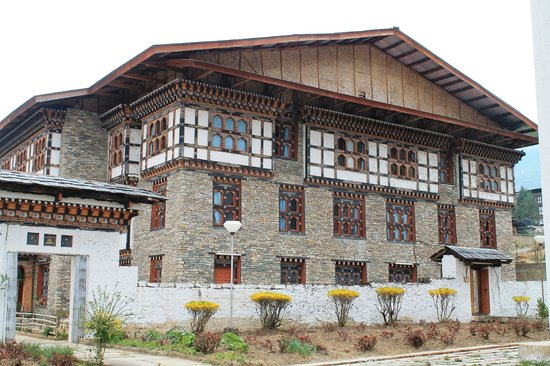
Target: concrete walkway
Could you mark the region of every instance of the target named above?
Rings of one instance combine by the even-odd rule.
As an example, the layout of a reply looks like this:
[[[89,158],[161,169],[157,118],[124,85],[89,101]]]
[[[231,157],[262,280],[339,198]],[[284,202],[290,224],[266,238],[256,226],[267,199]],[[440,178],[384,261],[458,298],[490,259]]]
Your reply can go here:
[[[170,357],[154,355],[122,350],[107,348],[105,355],[105,364],[111,366],[200,366],[205,364],[181,358]],[[47,339],[31,337],[17,334],[16,341],[20,343],[33,343],[45,346],[66,346],[74,348],[74,356],[82,360],[87,360],[93,358],[93,353],[89,345],[79,344],[73,344],[66,341],[58,341]]]

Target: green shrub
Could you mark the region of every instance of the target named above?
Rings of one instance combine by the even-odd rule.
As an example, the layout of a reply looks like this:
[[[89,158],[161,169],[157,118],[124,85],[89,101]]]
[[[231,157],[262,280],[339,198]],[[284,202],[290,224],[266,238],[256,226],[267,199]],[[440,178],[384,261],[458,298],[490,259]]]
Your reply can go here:
[[[279,347],[281,352],[288,353],[298,353],[303,356],[307,357],[316,352],[316,346],[312,344],[305,341],[302,341],[296,338],[284,338],[279,341]]]
[[[549,311],[547,306],[544,301],[540,298],[538,299],[537,300],[537,312],[539,317],[543,318],[547,318],[549,315]]]
[[[192,347],[195,339],[195,335],[194,334],[181,329],[176,328],[172,328],[165,333],[164,338],[169,340],[173,344],[180,344],[186,347]]]
[[[240,337],[236,334],[231,332],[226,332],[228,333],[223,334],[221,341],[221,345],[227,349],[234,351],[238,351],[243,353],[247,353],[249,348],[245,341]]]
[[[200,352],[204,354],[212,353],[219,347],[221,339],[220,335],[216,333],[207,332],[204,332],[197,334],[194,343],[195,348]]]
[[[42,334],[43,335],[47,337],[52,333],[53,333],[54,329],[54,328],[49,326],[45,326],[43,329]]]
[[[157,330],[153,329],[148,329],[142,337],[142,339],[144,342],[148,342],[161,340],[162,336],[161,335]]]
[[[42,354],[42,349],[40,345],[39,344],[31,343],[22,343],[22,346],[26,355],[34,360],[38,360],[41,358]]]

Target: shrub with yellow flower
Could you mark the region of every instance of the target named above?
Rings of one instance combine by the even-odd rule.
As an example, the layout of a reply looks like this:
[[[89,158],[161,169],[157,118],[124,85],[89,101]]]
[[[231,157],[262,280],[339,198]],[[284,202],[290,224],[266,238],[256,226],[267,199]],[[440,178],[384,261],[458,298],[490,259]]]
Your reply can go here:
[[[457,290],[450,288],[438,288],[429,290],[428,293],[432,298],[434,305],[436,309],[437,317],[439,322],[443,322],[449,320],[453,311],[455,310],[455,302],[456,298]]]
[[[205,327],[207,323],[214,314],[218,311],[219,307],[217,303],[206,301],[192,301],[185,304],[184,306],[192,317],[191,322],[191,330],[194,334],[198,334],[203,332]]]
[[[335,310],[337,319],[339,326],[344,327],[349,320],[349,313],[351,309],[353,303],[355,299],[359,297],[359,293],[357,291],[345,289],[336,289],[329,291],[327,295],[331,298],[335,306]]]
[[[290,304],[292,300],[291,296],[285,294],[273,292],[258,292],[251,295],[251,300],[256,303],[256,309],[260,319],[263,328],[274,329],[280,326],[286,309]]]
[[[406,291],[405,289],[397,287],[380,287],[375,290],[377,295],[377,302],[376,307],[383,317],[385,324],[393,323],[397,320],[398,314],[400,310],[403,298]]]
[[[518,316],[524,316],[526,315],[529,308],[529,306],[528,302],[531,298],[527,296],[515,296],[512,298],[515,303],[515,308]]]

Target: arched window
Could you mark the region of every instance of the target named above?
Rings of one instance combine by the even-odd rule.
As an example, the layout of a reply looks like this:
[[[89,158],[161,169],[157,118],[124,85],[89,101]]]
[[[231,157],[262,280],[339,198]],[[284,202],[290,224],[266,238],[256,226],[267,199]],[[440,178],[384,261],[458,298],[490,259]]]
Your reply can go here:
[[[223,201],[224,203],[224,205],[234,205],[235,203],[235,197],[234,193],[230,191],[231,192],[227,192],[225,196]]]
[[[357,161],[357,168],[360,170],[365,170],[366,168],[366,164],[364,159],[360,158]]]
[[[247,131],[247,123],[243,120],[239,120],[237,126],[237,131],[240,133],[246,133]]]
[[[217,191],[215,193],[214,191],[213,200],[215,205],[221,205],[222,201],[222,196],[221,192]]]
[[[284,199],[280,199],[279,205],[280,207],[279,206],[280,211],[285,212],[287,212],[287,201]]]
[[[162,121],[162,131],[166,131],[167,129],[167,122],[166,118],[163,118]]]
[[[156,154],[158,153],[160,149],[159,148],[159,139],[156,139],[154,142],[154,153]]]
[[[280,217],[279,222],[279,227],[280,231],[286,231],[287,228],[286,217]]]
[[[397,149],[395,147],[390,150],[390,157],[394,159],[397,159],[398,155]]]
[[[342,209],[342,216],[347,218],[347,216],[348,218],[350,214],[349,207],[347,205],[344,205]]]
[[[156,135],[159,135],[161,133],[160,122],[161,121],[156,121],[155,126]]]
[[[351,152],[355,151],[354,150],[354,145],[353,141],[349,140],[347,140],[346,143],[346,151]]]
[[[498,183],[497,181],[493,181],[492,186],[493,192],[498,192],[499,186],[498,188]]]
[[[285,144],[283,147],[282,152],[283,150],[283,157],[290,157],[290,149],[289,145]]]
[[[334,217],[340,217],[340,206],[338,205],[334,205],[333,212]]]
[[[247,143],[245,139],[243,138],[239,138],[237,142],[237,149],[240,151],[246,151],[247,149]]]
[[[290,229],[296,231],[294,230],[298,230],[298,221],[296,217],[291,217],[290,222]]]
[[[118,163],[116,164],[121,164],[123,162],[123,158],[122,153],[120,150],[118,153]]]
[[[149,144],[149,155],[153,155],[155,151],[154,150],[154,143],[151,141]]]
[[[411,162],[415,162],[416,159],[415,154],[413,151],[409,151],[408,154],[408,161]]]
[[[408,170],[408,177],[411,178],[415,178],[416,174],[415,176],[415,168],[413,167],[409,167]]]
[[[222,143],[222,139],[220,135],[216,134],[215,133],[212,137],[212,146],[215,147],[220,148]]]
[[[364,153],[365,151],[365,144],[362,142],[358,142],[357,145],[357,152],[360,153]]]
[[[391,170],[390,168],[392,174],[395,175],[397,175],[398,171],[398,168],[396,164],[394,162],[391,166]]]
[[[338,144],[338,149],[343,150],[345,150],[346,146],[346,142],[343,138],[339,138],[338,141],[337,146]]]
[[[497,177],[497,169],[494,165],[491,169],[491,176],[493,177]]]
[[[214,223],[217,225],[221,225],[222,223],[222,215],[220,211],[219,210],[215,210],[217,211],[214,211]]]
[[[298,203],[296,199],[291,199],[290,202],[290,211],[295,212],[298,210]]]
[[[154,123],[151,123],[149,129],[149,137],[153,137],[155,134],[155,128]]]
[[[346,159],[344,155],[339,155],[338,158],[338,166],[345,167],[345,161]]]
[[[485,185],[484,180],[482,179],[480,179],[478,183],[478,189],[484,189]]]
[[[215,115],[213,118],[213,127],[218,129],[222,129],[222,117],[218,115]]]
[[[283,130],[283,139],[286,140],[290,140],[291,136],[291,132],[290,127],[284,127]]]
[[[233,118],[229,117],[225,119],[225,129],[231,131],[233,131],[235,128],[235,122]]]
[[[483,164],[479,164],[478,169],[478,173],[483,174],[484,170],[484,168]]]
[[[403,177],[406,176],[406,167],[405,165],[401,165],[399,169],[399,175]]]
[[[355,159],[354,161],[353,157],[348,157],[346,163],[346,167],[349,169],[355,169]]]
[[[227,149],[233,149],[234,140],[233,139],[231,136],[226,136],[224,139],[224,147]]]
[[[403,161],[407,160],[406,159],[406,153],[404,149],[400,149],[399,152],[399,159]]]
[[[165,136],[162,136],[160,142],[160,149],[162,150],[166,149],[166,140]]]

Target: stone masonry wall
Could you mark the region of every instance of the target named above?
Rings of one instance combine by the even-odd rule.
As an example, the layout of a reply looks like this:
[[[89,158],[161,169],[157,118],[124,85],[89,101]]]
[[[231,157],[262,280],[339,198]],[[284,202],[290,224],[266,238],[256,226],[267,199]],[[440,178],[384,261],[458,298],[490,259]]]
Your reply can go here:
[[[62,132],[62,140],[60,166],[60,176],[64,177],[104,181],[108,181],[108,133],[102,126],[97,113],[81,110],[71,109],[67,109],[65,120]]]
[[[50,257],[48,289],[48,294],[47,311],[52,315],[63,313],[67,313],[69,309],[71,275],[70,277],[71,269],[71,257],[55,255]]]

